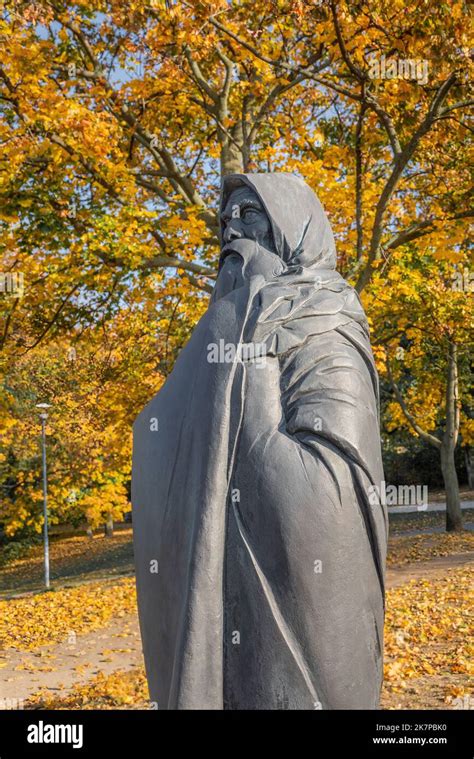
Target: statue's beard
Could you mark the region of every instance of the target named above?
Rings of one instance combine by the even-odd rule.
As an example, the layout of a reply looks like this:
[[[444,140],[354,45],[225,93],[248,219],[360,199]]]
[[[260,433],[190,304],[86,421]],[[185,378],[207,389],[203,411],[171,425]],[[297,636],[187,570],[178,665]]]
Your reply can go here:
[[[223,297],[230,292],[241,287],[253,277],[260,276],[267,281],[273,280],[281,274],[286,267],[277,254],[256,241],[248,239],[239,238],[224,245],[221,252],[220,268],[213,295],[213,300]]]

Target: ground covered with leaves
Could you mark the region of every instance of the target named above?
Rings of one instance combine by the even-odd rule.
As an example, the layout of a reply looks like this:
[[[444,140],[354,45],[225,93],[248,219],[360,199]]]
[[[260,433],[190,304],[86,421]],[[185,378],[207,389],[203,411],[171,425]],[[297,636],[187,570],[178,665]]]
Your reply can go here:
[[[25,709],[76,709],[80,710],[107,709],[149,709],[150,705],[144,667],[129,671],[118,671],[108,676],[100,673],[86,684],[77,686],[65,696],[58,695],[48,690],[41,690],[26,702]]]
[[[123,616],[136,610],[135,582],[133,578],[125,578],[115,582],[99,582],[8,600],[0,600],[0,646],[3,650],[9,647],[24,651],[30,651],[40,646],[63,641],[70,629],[78,635],[105,627],[114,618]]]
[[[387,566],[399,566],[419,562],[426,562],[433,558],[465,553],[474,551],[474,531],[466,531],[451,533],[428,533],[416,535],[394,535],[389,538],[387,561]]]
[[[449,571],[448,577],[414,581],[388,591],[386,605],[385,648],[385,674],[382,708],[421,709],[447,708],[457,698],[472,695],[474,687],[474,650],[472,634],[472,610],[474,606],[474,564]]]
[[[382,696],[382,709],[430,709],[453,708],[472,693],[474,672],[473,663],[474,648],[468,636],[472,625],[470,617],[474,603],[474,566],[454,570],[447,578],[416,581],[388,591],[385,638],[385,678]],[[107,677],[101,674],[85,684],[74,688],[64,696],[40,689],[27,703],[25,708],[38,709],[150,709],[143,667],[126,672],[118,671]]]
[[[131,554],[131,529],[126,529],[112,538],[69,536],[53,542],[52,555],[58,572],[74,576],[78,584],[55,582],[53,591],[29,594],[0,601],[0,676],[8,668],[9,656],[27,654],[49,658],[44,672],[55,669],[54,653],[59,653],[68,631],[73,629],[79,643],[91,635],[100,637],[101,657],[95,662],[74,666],[71,678],[59,687],[45,687],[46,679],[34,686],[24,704],[26,709],[153,709],[149,702],[145,675],[136,652],[135,659],[123,649],[123,658],[108,665],[113,671],[104,672],[108,634],[111,640],[136,617],[135,582],[133,576],[123,578],[109,577],[117,568],[117,557]],[[402,583],[392,580],[387,595],[385,642],[385,678],[382,696],[382,709],[423,709],[460,708],[459,704],[471,703],[473,688],[473,651],[469,636],[472,625],[469,615],[474,605],[474,534],[468,530],[454,534],[439,532],[419,532],[415,534],[406,530],[391,533],[388,560],[388,579],[395,571],[403,574]],[[41,565],[41,548],[33,545],[27,555],[10,563],[3,571],[21,581],[31,566],[36,572]],[[407,583],[404,570],[417,567],[421,568],[422,576]],[[75,675],[83,666],[94,666],[93,677],[86,673],[80,682]],[[86,581],[98,571],[98,566],[104,569],[104,575],[94,581]],[[10,681],[16,677],[21,665],[12,666]],[[41,660],[36,668],[36,674],[43,672]],[[454,562],[461,557],[464,563],[461,567]],[[93,570],[91,575],[87,570],[88,559]]]

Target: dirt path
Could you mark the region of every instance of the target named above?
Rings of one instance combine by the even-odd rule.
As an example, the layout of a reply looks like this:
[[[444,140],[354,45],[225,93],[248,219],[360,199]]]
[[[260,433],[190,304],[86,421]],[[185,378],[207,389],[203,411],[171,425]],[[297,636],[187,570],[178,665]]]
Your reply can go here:
[[[392,566],[387,569],[386,576],[386,585],[387,589],[394,588],[399,586],[414,579],[428,579],[442,576],[447,574],[450,569],[457,568],[464,565],[474,564],[474,552],[467,552],[458,554],[451,554],[447,556],[437,557],[425,562],[418,562],[401,566],[400,567]]]
[[[140,666],[143,662],[141,641],[137,616],[133,613],[115,620],[109,625],[93,632],[84,634],[58,644],[43,646],[30,652],[26,652],[15,649],[4,649],[0,654],[0,706],[4,700],[9,703],[25,700],[42,688],[63,693],[67,692],[76,685],[84,683],[100,672],[107,675],[117,670],[128,670]]]

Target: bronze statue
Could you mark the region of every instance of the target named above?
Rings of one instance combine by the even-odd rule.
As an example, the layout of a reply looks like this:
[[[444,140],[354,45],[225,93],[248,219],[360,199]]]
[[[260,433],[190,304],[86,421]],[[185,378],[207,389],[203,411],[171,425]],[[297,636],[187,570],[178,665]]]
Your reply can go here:
[[[366,319],[357,294],[336,271],[335,243],[328,220],[314,192],[296,175],[270,174],[231,175],[224,179],[220,206],[222,249],[216,285],[209,306],[163,387],[135,421],[132,490],[133,518],[139,611],[150,697],[165,709],[378,709],[382,672],[385,558],[387,537],[386,507],[368,495],[383,481],[378,415],[378,382],[370,345]]]

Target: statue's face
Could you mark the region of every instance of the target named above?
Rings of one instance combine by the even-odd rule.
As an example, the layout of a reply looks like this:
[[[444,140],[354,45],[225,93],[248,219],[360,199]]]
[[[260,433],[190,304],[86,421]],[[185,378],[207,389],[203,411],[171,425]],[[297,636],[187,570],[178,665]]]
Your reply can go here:
[[[275,252],[270,222],[264,209],[256,193],[250,188],[243,186],[233,190],[228,199],[221,216],[224,227],[223,236],[224,245],[238,239],[246,239],[255,241],[268,250]]]
[[[214,299],[223,297],[230,292],[243,286],[245,282],[258,275],[262,276],[268,281],[282,272],[283,264],[276,253],[270,221],[256,193],[250,188],[243,186],[235,189],[230,195],[221,215],[223,226],[223,257],[219,274],[214,292]]]

